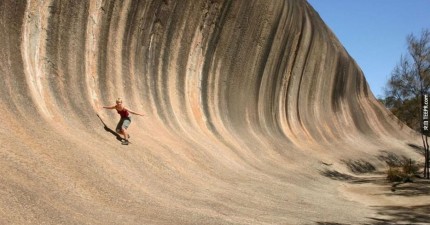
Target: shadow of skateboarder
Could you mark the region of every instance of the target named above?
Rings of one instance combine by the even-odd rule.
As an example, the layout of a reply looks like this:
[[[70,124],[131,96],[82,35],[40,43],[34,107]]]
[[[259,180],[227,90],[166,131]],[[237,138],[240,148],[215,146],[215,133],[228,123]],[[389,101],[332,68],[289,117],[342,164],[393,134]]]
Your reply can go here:
[[[122,142],[123,140],[123,138],[117,133],[106,125],[102,118],[98,115],[100,114],[96,114],[97,116],[100,120],[104,126],[105,131],[106,131],[114,135],[118,141]]]

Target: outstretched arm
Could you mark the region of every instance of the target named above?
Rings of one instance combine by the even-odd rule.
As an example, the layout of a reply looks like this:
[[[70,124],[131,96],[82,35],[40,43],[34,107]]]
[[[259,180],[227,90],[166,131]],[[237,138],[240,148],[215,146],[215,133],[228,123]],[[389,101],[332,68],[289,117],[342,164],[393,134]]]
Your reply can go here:
[[[135,115],[144,116],[143,114],[137,113],[129,109],[127,109],[130,113]]]

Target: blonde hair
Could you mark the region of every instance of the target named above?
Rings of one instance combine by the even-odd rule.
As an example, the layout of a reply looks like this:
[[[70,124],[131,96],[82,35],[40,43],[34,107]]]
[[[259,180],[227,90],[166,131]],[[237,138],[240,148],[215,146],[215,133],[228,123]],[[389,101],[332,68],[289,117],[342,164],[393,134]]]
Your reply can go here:
[[[116,101],[117,103],[120,102],[122,103],[122,98],[117,98]]]

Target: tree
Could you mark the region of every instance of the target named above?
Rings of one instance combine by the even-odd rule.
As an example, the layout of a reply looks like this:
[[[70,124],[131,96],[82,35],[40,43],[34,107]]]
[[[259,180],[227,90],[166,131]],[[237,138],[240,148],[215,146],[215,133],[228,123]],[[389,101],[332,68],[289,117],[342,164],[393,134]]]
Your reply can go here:
[[[419,131],[420,129],[420,107],[422,94],[429,93],[430,87],[430,32],[428,29],[424,29],[421,34],[421,37],[418,38],[412,34],[407,35],[408,55],[404,56],[402,55],[399,62],[394,69],[388,82],[385,91],[385,97],[382,101],[387,108],[402,121],[414,130]]]
[[[387,84],[385,92],[385,99],[382,101],[388,109],[402,121],[406,123],[408,126],[417,131],[421,130],[421,103],[424,94],[429,94],[430,84],[430,30],[424,29],[419,39],[412,34],[407,36],[408,51],[409,55],[407,56],[401,56],[399,64],[395,67]],[[428,138],[426,134],[422,133],[422,137],[424,148],[424,177],[428,179],[430,175],[429,162],[430,154],[429,149]]]

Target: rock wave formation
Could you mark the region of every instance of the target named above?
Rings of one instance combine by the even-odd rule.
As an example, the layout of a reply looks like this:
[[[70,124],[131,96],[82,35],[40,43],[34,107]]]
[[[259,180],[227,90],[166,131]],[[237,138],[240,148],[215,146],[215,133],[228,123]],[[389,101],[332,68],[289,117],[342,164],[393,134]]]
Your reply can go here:
[[[23,1],[5,0],[0,2],[0,41],[0,104],[0,142],[0,224],[310,224],[320,222],[331,222],[360,224],[375,212],[371,208],[350,200],[337,190],[339,183],[322,174],[328,164],[333,165],[331,169],[347,173],[349,168],[341,161],[365,158],[377,168],[385,166],[378,158],[380,151],[391,149],[402,155],[406,140],[415,139],[409,129],[401,125],[373,96],[360,69],[309,4],[303,0],[234,0],[159,0],[143,1],[135,0],[113,1],[35,0]],[[144,117],[132,116],[130,146],[122,146],[113,133],[119,116],[114,111],[102,110],[101,106],[112,106],[118,97],[122,97],[126,106],[135,111],[144,113]]]

